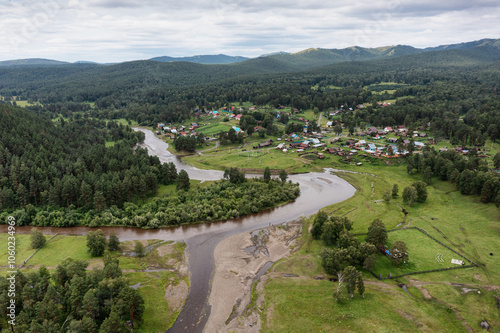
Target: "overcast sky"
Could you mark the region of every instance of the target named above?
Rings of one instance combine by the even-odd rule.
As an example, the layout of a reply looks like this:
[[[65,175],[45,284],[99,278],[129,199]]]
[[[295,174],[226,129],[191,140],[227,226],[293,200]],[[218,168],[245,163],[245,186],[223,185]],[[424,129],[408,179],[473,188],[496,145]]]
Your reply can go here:
[[[179,56],[221,53],[251,57],[278,51],[296,52],[310,47],[329,48],[341,48],[352,46],[374,47],[401,44],[423,47],[470,41],[486,38],[500,38],[500,1],[496,0],[358,0],[354,1],[336,0],[174,0],[0,0],[0,60],[31,58],[47,58],[71,62],[81,60],[101,62],[117,62],[149,58],[162,55]]]

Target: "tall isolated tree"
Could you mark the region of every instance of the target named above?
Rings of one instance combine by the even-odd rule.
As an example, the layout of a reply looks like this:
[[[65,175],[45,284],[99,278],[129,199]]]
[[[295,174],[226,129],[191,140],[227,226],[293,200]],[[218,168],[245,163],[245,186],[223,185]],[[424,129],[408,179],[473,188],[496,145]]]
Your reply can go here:
[[[426,201],[427,199],[428,194],[427,189],[427,184],[424,182],[420,181],[412,184],[416,191],[416,201],[422,203]]]
[[[101,229],[100,231],[100,229],[95,232],[90,231],[87,235],[87,248],[92,257],[98,257],[103,255],[107,244],[106,237]]]
[[[417,198],[417,190],[412,186],[407,186],[403,191],[402,197],[404,203],[410,205],[408,206],[412,206],[416,200]]]
[[[398,196],[399,191],[399,187],[398,184],[394,184],[393,188],[392,189],[392,196],[393,198],[397,198]]]
[[[183,169],[179,172],[177,179],[177,190],[189,190],[190,186],[190,181],[188,173]]]
[[[345,280],[347,292],[350,296],[352,299],[356,288],[356,283],[358,279],[358,272],[355,267],[351,266],[347,266],[343,271],[343,275]]]
[[[144,245],[139,241],[135,241],[135,244],[134,251],[137,255],[139,257],[144,257],[145,253]]]
[[[269,167],[266,167],[264,171],[264,173],[263,178],[266,183],[268,183],[271,179],[271,173]]]
[[[324,223],[328,220],[328,216],[326,212],[322,211],[318,212],[313,222],[313,225],[311,230],[311,234],[314,239],[319,239],[321,236]]]
[[[373,220],[370,225],[368,229],[368,233],[366,237],[366,242],[376,245],[384,245],[387,241],[388,237],[387,232],[385,225],[381,220],[377,218],[377,219]]]
[[[32,228],[30,234],[31,248],[34,249],[38,249],[44,246],[46,242],[46,238],[45,237],[38,229],[34,228]]]
[[[109,251],[117,251],[119,248],[119,239],[115,233],[112,233],[109,238],[108,243],[108,247]]]
[[[287,173],[284,169],[280,171],[279,177],[283,184],[284,183],[285,183],[288,177],[288,174]]]

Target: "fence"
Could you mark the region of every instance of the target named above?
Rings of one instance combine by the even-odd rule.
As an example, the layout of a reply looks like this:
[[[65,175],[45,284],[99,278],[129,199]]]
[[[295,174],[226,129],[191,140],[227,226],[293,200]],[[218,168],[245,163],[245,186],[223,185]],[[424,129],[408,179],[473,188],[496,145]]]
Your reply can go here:
[[[384,277],[378,276],[373,272],[369,271],[373,276],[380,280],[400,278],[405,276],[412,275],[443,271],[466,268],[477,267],[478,265],[468,258],[454,250],[448,246],[427,233],[426,231],[420,228],[416,227],[402,227],[404,228],[399,228],[387,230],[388,234],[390,232],[405,230],[413,229],[417,230],[439,244],[456,254],[470,263],[469,265],[465,265],[454,267],[441,268],[437,269],[421,271],[411,272],[389,277],[390,276]],[[367,233],[360,233],[356,234],[353,234],[353,236],[358,236],[367,235]]]

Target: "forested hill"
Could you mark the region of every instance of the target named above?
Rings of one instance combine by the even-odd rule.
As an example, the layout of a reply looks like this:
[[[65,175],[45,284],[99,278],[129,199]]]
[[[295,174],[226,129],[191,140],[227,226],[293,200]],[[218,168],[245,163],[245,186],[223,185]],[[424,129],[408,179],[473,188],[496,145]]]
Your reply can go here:
[[[18,96],[22,99],[50,103],[70,101],[79,102],[99,102],[102,107],[113,105],[117,107],[131,101],[141,102],[146,99],[151,102],[151,93],[171,89],[199,86],[205,84],[217,84],[223,81],[242,82],[250,80],[259,80],[266,76],[279,76],[285,73],[293,72],[295,77],[304,77],[321,74],[355,75],[364,72],[395,70],[406,70],[432,68],[468,67],[494,63],[500,60],[500,48],[490,45],[486,45],[465,50],[436,51],[398,57],[383,60],[342,62],[331,66],[312,69],[308,72],[296,72],[302,66],[281,60],[280,55],[254,59],[238,63],[225,65],[206,65],[183,62],[164,63],[149,61],[138,61],[106,66],[91,64],[61,65],[50,67],[22,67],[0,68],[0,96]],[[154,105],[159,101],[153,100]]]
[[[145,149],[131,149],[137,142],[143,140],[144,134],[111,122],[84,119],[68,122],[61,119],[56,123],[43,116],[34,114],[23,109],[0,104],[0,122],[2,126],[0,133],[0,210],[39,205],[102,209],[107,206],[118,205],[145,195],[148,190],[156,191],[157,179],[161,179],[159,172],[160,163],[158,158],[150,157]],[[113,140],[115,145],[109,148],[105,148],[105,140]]]
[[[167,56],[155,57],[148,60],[163,62],[172,62],[181,61],[197,63],[204,64],[226,64],[240,62],[250,59],[249,58],[240,56],[230,56],[223,54],[219,54],[217,55],[200,55],[185,57],[173,57]]]

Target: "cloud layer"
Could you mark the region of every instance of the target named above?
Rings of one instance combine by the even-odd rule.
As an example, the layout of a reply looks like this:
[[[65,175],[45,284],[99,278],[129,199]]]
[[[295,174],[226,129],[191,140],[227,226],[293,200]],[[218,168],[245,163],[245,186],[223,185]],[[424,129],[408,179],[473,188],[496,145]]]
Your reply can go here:
[[[292,52],[312,47],[331,48],[341,48],[355,45],[370,47],[403,44],[421,47],[500,37],[500,5],[498,1],[485,0],[471,1],[459,0],[442,2],[426,0],[416,2],[407,0],[362,0],[349,2],[337,0],[324,1],[272,0],[187,0],[182,2],[169,0],[53,0],[44,1],[23,0],[0,0],[0,42],[2,46],[0,60],[37,57],[70,61],[85,60],[101,62],[114,62],[149,58],[162,55],[177,56],[223,53],[233,55],[253,56],[282,50]]]

